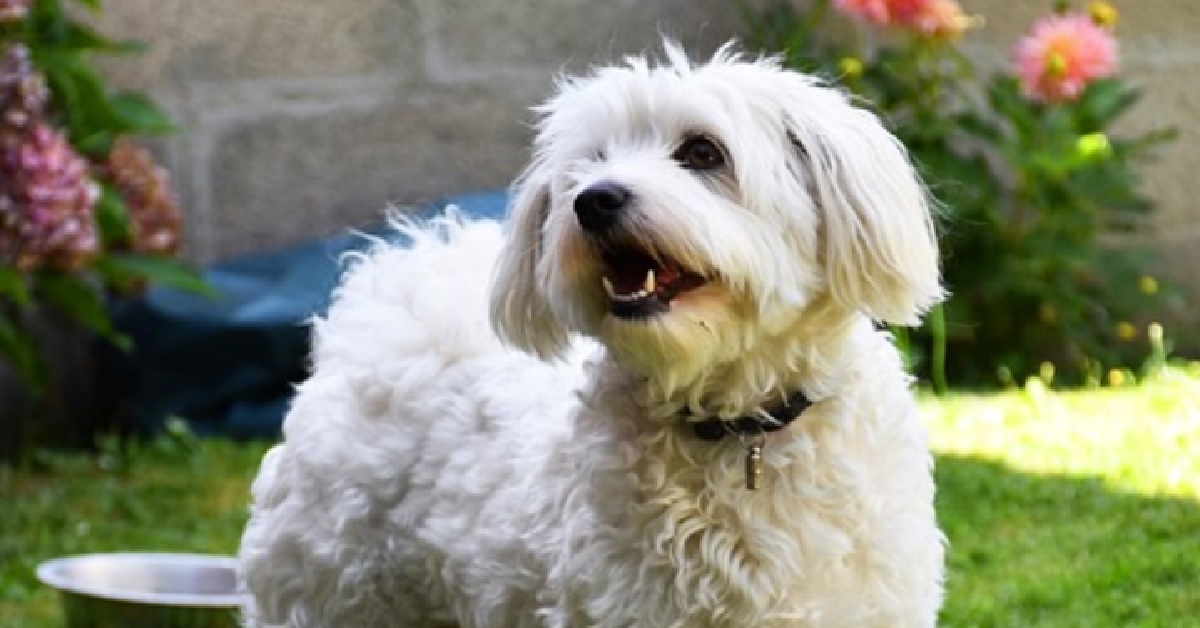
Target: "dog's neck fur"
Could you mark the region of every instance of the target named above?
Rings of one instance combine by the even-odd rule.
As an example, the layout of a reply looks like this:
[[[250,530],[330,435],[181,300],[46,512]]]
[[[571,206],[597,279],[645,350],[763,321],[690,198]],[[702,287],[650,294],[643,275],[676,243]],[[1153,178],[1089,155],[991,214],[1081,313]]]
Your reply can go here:
[[[588,464],[593,498],[602,503],[620,494],[621,510],[595,509],[607,517],[599,527],[615,537],[611,544],[597,543],[593,547],[636,547],[633,569],[641,570],[624,581],[647,581],[658,577],[671,582],[689,582],[696,587],[708,577],[727,584],[718,609],[695,608],[691,625],[764,625],[763,611],[792,592],[797,577],[790,568],[779,568],[780,556],[793,565],[833,561],[841,546],[803,515],[806,493],[833,496],[855,506],[864,498],[855,473],[835,474],[816,481],[806,469],[827,441],[838,413],[821,402],[844,395],[863,354],[862,339],[876,336],[862,333],[872,323],[860,314],[830,310],[818,315],[806,314],[782,334],[762,337],[736,360],[714,365],[667,397],[659,397],[652,376],[639,375],[621,366],[611,355],[602,360],[592,378],[593,391],[584,394],[585,406],[615,411],[583,411],[584,420],[607,440],[609,456],[598,456]],[[693,396],[703,396],[707,408],[743,415],[780,400],[780,391],[801,389],[825,409],[814,408],[790,426],[765,437],[761,485],[751,492],[745,462],[748,450],[735,442],[714,443],[697,438],[681,422]],[[735,554],[738,560],[722,560],[718,546]]]
[[[847,340],[856,325],[871,325],[862,315],[826,303],[807,312],[781,333],[760,336],[734,359],[711,365],[686,381],[675,381],[675,373],[653,373],[633,375],[610,357],[611,369],[626,373],[625,384],[650,418],[659,421],[678,421],[685,417],[730,419],[754,414],[761,409],[777,406],[795,392],[802,392],[813,402],[833,395],[847,361]]]

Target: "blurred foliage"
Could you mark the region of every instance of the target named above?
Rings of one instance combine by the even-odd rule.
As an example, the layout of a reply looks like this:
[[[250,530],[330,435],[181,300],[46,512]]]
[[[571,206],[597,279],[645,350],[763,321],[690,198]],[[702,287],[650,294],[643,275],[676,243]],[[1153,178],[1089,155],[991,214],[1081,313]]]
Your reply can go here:
[[[45,306],[60,310],[76,323],[123,348],[129,344],[111,324],[106,306],[108,296],[137,290],[155,282],[188,290],[205,291],[207,287],[193,270],[176,259],[179,217],[163,170],[139,149],[116,150],[127,137],[171,132],[175,128],[166,115],[144,94],[110,89],[90,60],[97,53],[129,54],[143,49],[138,43],[112,41],[87,26],[78,15],[102,11],[101,0],[76,0],[78,11],[59,0],[0,0],[0,54],[7,62],[0,90],[0,245],[0,366],[6,364],[34,394],[45,394],[50,375],[32,329]]]
[[[785,0],[743,7],[751,46],[780,55],[787,66],[838,81],[874,109],[908,149],[940,207],[945,280],[953,295],[918,330],[896,330],[919,374],[941,389],[948,385],[990,385],[1023,381],[1048,363],[1058,365],[1059,383],[1096,382],[1108,369],[1134,367],[1147,353],[1137,331],[1177,292],[1147,273],[1152,253],[1129,236],[1143,231],[1154,206],[1141,191],[1139,169],[1153,150],[1176,135],[1172,128],[1140,134],[1112,135],[1111,129],[1142,95],[1117,76],[1095,79],[1073,100],[1044,103],[1025,94],[1014,73],[984,74],[960,44],[979,23],[951,35],[932,36],[915,29],[885,29],[853,21],[826,0],[817,0],[802,7]],[[1068,11],[1071,3],[1056,2],[1055,11]]]

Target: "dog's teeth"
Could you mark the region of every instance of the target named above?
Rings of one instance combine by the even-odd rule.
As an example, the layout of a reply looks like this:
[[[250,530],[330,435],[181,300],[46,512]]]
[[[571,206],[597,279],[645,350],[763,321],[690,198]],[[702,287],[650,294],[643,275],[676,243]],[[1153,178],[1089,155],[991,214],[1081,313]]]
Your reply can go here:
[[[601,282],[607,294],[611,299],[617,296],[613,285],[610,279],[602,276],[601,278]]]
[[[633,303],[648,298],[650,295],[640,290],[636,292],[628,294],[612,294],[610,298],[615,302],[626,303]]]
[[[652,295],[656,284],[653,271],[649,271],[644,287],[632,292],[626,293],[618,292],[612,282],[608,277],[602,276],[600,279],[602,285],[609,298],[614,301],[621,302],[634,302],[648,298]]]

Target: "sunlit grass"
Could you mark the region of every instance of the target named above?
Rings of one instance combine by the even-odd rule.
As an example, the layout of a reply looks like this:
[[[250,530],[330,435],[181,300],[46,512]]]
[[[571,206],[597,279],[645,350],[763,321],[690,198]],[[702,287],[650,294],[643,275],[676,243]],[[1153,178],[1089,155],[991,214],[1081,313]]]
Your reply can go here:
[[[926,400],[925,407],[939,461],[939,514],[951,540],[949,595],[942,623],[947,626],[1040,626],[1053,627],[1200,626],[1200,370],[1170,370],[1137,387],[1053,393],[1036,381],[1021,389],[998,395],[959,395]]]
[[[1050,391],[1038,380],[1030,381],[1024,388],[997,395],[957,394],[925,402],[924,415],[931,428],[933,445],[940,453],[1003,461],[1016,470],[1045,474],[1098,476],[1114,488],[1146,494],[1200,498],[1200,367],[1172,369],[1135,387]]]
[[[1019,390],[989,395],[961,394],[922,400],[938,456],[939,514],[951,542],[949,588],[943,625],[954,627],[1200,627],[1200,368],[1172,370],[1137,387],[1069,392],[1050,391],[1036,383]],[[122,454],[110,445],[102,455],[43,455],[29,470],[0,470],[0,628],[48,628],[62,626],[54,594],[36,583],[31,572],[38,562],[56,556],[95,551],[150,550],[233,553],[244,521],[247,488],[266,445],[203,441],[180,432]]]

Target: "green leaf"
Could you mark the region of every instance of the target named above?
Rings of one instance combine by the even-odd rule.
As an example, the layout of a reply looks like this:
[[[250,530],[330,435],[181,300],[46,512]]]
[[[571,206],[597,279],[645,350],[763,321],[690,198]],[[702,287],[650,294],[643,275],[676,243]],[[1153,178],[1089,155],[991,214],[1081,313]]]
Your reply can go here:
[[[106,183],[101,184],[101,195],[96,204],[94,210],[97,224],[103,240],[106,245],[112,245],[127,242],[131,239],[130,221],[128,208],[124,200],[113,185]]]
[[[47,381],[45,364],[34,341],[18,327],[17,323],[9,318],[0,309],[0,357],[11,366],[13,371],[23,385],[36,395],[43,393]]]
[[[120,41],[109,39],[83,24],[65,21],[53,38],[52,46],[62,51],[92,51],[125,54],[144,52],[147,47],[144,43],[133,41]]]
[[[84,51],[93,51],[109,53],[137,53],[145,50],[146,46],[140,42],[118,41],[110,39],[98,33],[88,26],[72,18],[70,12],[66,11],[61,0],[36,0],[29,17],[26,21],[27,27],[23,33],[26,43],[35,51],[75,52]],[[76,0],[76,3],[96,12],[102,8],[99,0]]]
[[[1106,79],[1093,82],[1084,93],[1079,102],[1079,110],[1081,121],[1082,132],[1091,132],[1101,130],[1109,126],[1140,99],[1137,92],[1115,79]]]
[[[49,303],[88,329],[96,333],[123,350],[128,350],[131,346],[130,340],[121,334],[113,327],[101,295],[97,289],[77,276],[63,273],[47,273],[39,275],[35,286],[38,294]]]
[[[73,144],[101,132],[120,130],[108,98],[102,79],[86,62],[78,51],[34,53],[39,65],[46,76],[54,99],[65,116],[69,135]]]
[[[121,92],[112,96],[109,100],[109,106],[121,126],[122,131],[138,134],[143,133],[159,134],[173,132],[176,128],[167,115],[154,103],[144,95],[132,92]]]
[[[1151,131],[1135,138],[1124,139],[1120,138],[1113,140],[1114,151],[1121,157],[1133,156],[1155,148],[1160,145],[1177,139],[1179,135],[1179,129],[1172,127],[1168,127]]]
[[[969,135],[990,143],[996,143],[1002,140],[1002,131],[994,121],[973,112],[968,112],[957,115],[953,120],[959,130]]]
[[[25,42],[35,51],[48,44],[53,45],[64,31],[68,22],[64,11],[59,0],[35,0],[31,7],[30,13],[27,19],[29,41]]]
[[[114,143],[116,139],[116,134],[109,130],[100,130],[74,139],[73,143],[80,152],[92,156],[106,155],[111,152]]]
[[[96,262],[95,267],[105,278],[118,284],[126,284],[137,279],[143,279],[180,290],[212,297],[218,294],[199,273],[184,263],[169,258],[135,254],[112,254]]]
[[[124,134],[160,134],[174,131],[175,127],[164,113],[144,95],[132,92],[121,92],[110,95],[100,75],[88,64],[80,51],[64,50],[35,51],[35,60],[46,76],[54,101],[66,117],[66,124],[72,144],[87,154],[100,155],[108,152],[115,137]]]
[[[0,269],[0,296],[5,296],[18,306],[27,307],[32,303],[25,276],[19,271],[11,266],[3,265]],[[0,301],[0,307],[4,303]]]

